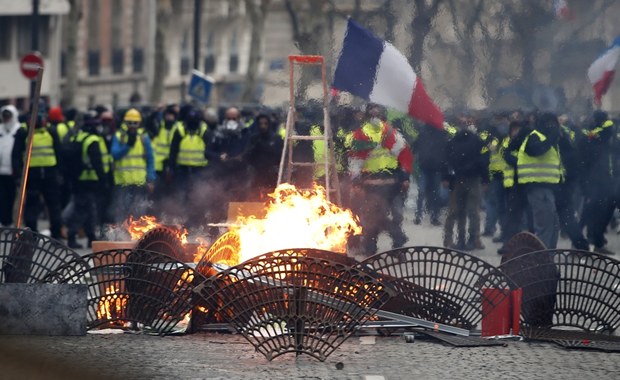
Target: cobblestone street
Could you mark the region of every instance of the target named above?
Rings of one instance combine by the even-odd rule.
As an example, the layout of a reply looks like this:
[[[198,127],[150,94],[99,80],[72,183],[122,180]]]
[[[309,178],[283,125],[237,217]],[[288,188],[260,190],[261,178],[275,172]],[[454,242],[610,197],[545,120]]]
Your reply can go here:
[[[186,336],[164,337],[125,334],[117,335],[90,335],[83,337],[0,337],[0,377],[4,379],[353,379],[574,379],[620,379],[620,363],[616,354],[588,351],[567,350],[551,344],[516,342],[507,342],[505,347],[454,348],[437,342],[417,339],[414,343],[407,343],[399,336],[377,337],[375,341],[352,336],[324,362],[302,355],[296,359],[294,354],[283,355],[269,362],[239,335],[203,333]],[[343,363],[342,369],[337,369],[337,363]]]

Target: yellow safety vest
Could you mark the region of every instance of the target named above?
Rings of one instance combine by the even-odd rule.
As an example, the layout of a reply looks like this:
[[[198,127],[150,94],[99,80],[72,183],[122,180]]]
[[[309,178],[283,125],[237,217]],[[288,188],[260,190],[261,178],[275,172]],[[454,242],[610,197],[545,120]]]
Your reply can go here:
[[[538,136],[541,141],[545,141],[547,137],[534,129],[526,138],[522,144],[517,155],[518,184],[537,183],[544,183],[557,184],[561,182],[562,168],[559,152],[555,147],[551,147],[546,153],[541,156],[535,157],[530,156],[525,152],[525,148],[530,137],[534,134]]]
[[[31,160],[29,167],[53,167],[57,165],[57,161],[52,136],[47,127],[35,129],[33,136]]]
[[[147,171],[146,152],[143,141],[143,135],[138,133],[134,146],[130,148],[127,154],[115,162],[114,178],[115,184],[120,186],[139,185],[143,185],[146,183]],[[122,141],[123,136],[127,136],[125,132],[118,131],[116,134],[116,138],[120,141]]]
[[[613,127],[614,124],[612,120],[607,120],[599,127],[595,128],[590,131],[586,132],[589,137],[594,137],[598,135],[603,131],[608,128]]]
[[[504,188],[511,188],[514,184],[514,179],[515,171],[514,167],[510,165],[504,160],[502,156],[502,160],[504,164],[503,169],[503,184]],[[502,154],[508,148],[510,141],[510,137],[506,136],[502,142]],[[517,151],[513,151],[509,153],[515,157],[517,157]]]
[[[454,137],[458,131],[455,127],[451,125],[446,123],[445,128],[444,128],[448,134],[450,139],[451,138]]]
[[[169,158],[170,151],[170,147],[175,131],[180,127],[180,122],[175,122],[169,131],[165,126],[163,119],[160,124],[160,128],[158,134],[154,138],[152,142],[154,151],[155,161],[155,171],[161,172],[164,168],[164,161]]]
[[[96,172],[93,168],[88,153],[88,149],[91,144],[95,143],[99,144],[99,147],[101,155],[103,169],[106,174],[110,169],[110,163],[108,159],[109,155],[103,138],[97,135],[80,132],[76,138],[77,141],[82,142],[82,156],[84,167],[78,179],[80,181],[98,181],[99,179]]]
[[[498,173],[502,172],[506,164],[503,158],[504,149],[505,149],[504,145],[499,143],[498,139],[494,138],[491,144],[491,149],[489,167],[489,173]],[[504,138],[505,141],[508,141],[507,138]]]
[[[68,125],[67,124],[63,122],[59,122],[56,126],[56,132],[60,140],[61,142],[70,130]]]
[[[198,133],[192,134],[188,134],[185,128],[179,125],[178,132],[183,136],[180,143],[177,161],[178,165],[197,167],[203,167],[207,165],[208,161],[205,157],[206,144],[203,139],[203,136],[206,131],[206,125],[201,125]]]
[[[111,169],[112,171],[113,165],[113,159],[111,154],[108,150],[106,142],[104,137],[102,136],[98,136],[98,140],[100,149],[100,151],[102,154],[102,159],[104,171],[106,173],[110,172]]]
[[[383,122],[378,129],[369,123],[365,123],[362,127],[362,130],[367,137],[373,142],[377,144],[375,148],[371,150],[368,157],[364,162],[362,170],[363,172],[372,173],[378,173],[384,171],[390,171],[398,168],[398,161],[387,148],[382,146],[383,132],[384,129]]]

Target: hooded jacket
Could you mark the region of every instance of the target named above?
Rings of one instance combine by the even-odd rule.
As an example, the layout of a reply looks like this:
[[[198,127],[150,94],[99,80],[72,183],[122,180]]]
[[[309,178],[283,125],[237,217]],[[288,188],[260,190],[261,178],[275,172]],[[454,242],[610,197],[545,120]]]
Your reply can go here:
[[[8,105],[0,108],[0,114],[6,110],[10,111],[13,116],[7,123],[0,123],[0,175],[13,175],[12,152],[15,141],[15,135],[20,128],[20,124],[18,118],[18,110],[12,105]]]

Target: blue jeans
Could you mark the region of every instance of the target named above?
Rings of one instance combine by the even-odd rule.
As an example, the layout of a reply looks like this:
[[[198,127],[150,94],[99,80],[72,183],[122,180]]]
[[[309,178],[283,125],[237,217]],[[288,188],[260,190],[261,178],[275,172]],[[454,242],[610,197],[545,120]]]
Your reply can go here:
[[[484,228],[484,232],[494,234],[496,230],[496,226],[499,221],[501,228],[506,214],[505,196],[503,184],[503,177],[500,175],[494,175],[491,179],[489,186],[484,199],[485,204],[486,216]]]
[[[418,180],[418,194],[416,202],[416,207],[415,218],[421,218],[425,209],[430,214],[431,220],[437,219],[442,205],[440,192],[441,184],[441,177],[439,172],[435,171],[425,171],[421,170]]]
[[[545,245],[549,249],[556,249],[559,236],[559,219],[556,210],[556,203],[553,189],[532,185],[528,185],[527,190],[527,199],[532,212],[533,225],[535,234]]]

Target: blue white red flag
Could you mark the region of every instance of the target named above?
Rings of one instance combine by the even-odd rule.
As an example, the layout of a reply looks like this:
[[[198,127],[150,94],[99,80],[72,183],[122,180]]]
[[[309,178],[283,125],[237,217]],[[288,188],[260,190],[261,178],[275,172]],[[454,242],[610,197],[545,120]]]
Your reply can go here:
[[[590,66],[587,73],[589,79],[592,85],[594,93],[594,103],[599,106],[601,105],[601,98],[608,90],[615,74],[615,68],[620,57],[620,35],[618,35],[610,47],[605,50]]]
[[[371,102],[377,103],[407,113],[412,117],[432,125],[439,129],[443,128],[443,115],[441,111],[428,96],[421,80],[414,72],[406,57],[391,44],[381,39],[349,18],[341,52],[338,60],[334,76],[333,87],[350,93]]]

